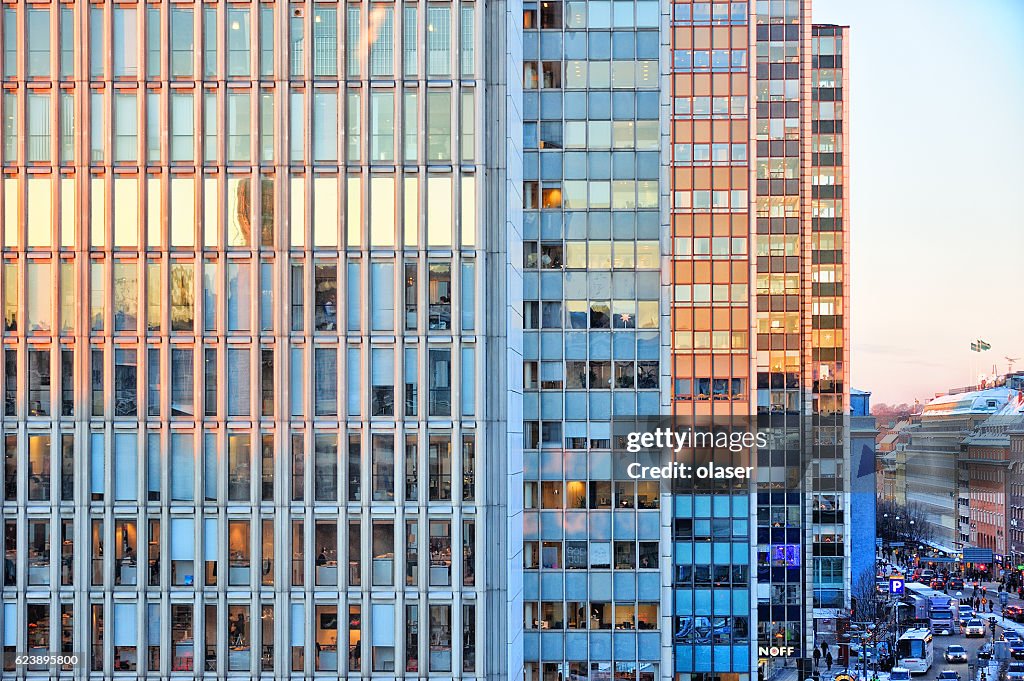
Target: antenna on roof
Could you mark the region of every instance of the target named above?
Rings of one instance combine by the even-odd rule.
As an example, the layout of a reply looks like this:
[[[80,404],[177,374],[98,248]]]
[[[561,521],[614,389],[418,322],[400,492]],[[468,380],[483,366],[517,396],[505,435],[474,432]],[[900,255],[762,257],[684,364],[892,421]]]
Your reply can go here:
[[[1004,356],[1008,363],[1008,373],[1013,373],[1013,367],[1015,362],[1022,359],[1018,357],[1014,357]]]

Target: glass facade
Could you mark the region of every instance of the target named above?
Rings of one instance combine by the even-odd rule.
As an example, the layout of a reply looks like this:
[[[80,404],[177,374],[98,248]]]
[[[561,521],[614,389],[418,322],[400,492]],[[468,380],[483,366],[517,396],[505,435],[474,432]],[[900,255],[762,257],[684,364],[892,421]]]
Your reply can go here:
[[[273,677],[391,675],[475,677],[484,673],[476,638],[486,615],[481,574],[482,511],[481,453],[487,445],[481,385],[487,284],[481,238],[484,83],[478,3],[80,3],[3,6],[3,124],[4,491],[3,676],[15,671],[14,653],[79,653],[85,672],[165,678],[175,673]]]
[[[523,4],[523,47],[524,495],[524,629],[525,678],[532,681],[576,678],[657,679],[661,657],[661,500],[657,483],[632,480],[614,465],[612,426],[616,420],[661,413],[660,270],[660,7],[656,1],[631,2],[529,2]]]
[[[4,675],[251,678],[379,677],[524,678],[530,681],[747,681],[785,660],[759,659],[758,647],[834,641],[848,607],[848,238],[845,27],[811,24],[810,0],[731,2],[616,0],[526,2],[493,6],[485,0],[154,2],[9,3],[1,7],[0,306],[3,310],[1,517],[5,557],[0,607]],[[626,474],[616,428],[661,418],[750,418],[771,435],[752,483],[685,495]],[[15,665],[17,653],[79,654],[80,666]]]

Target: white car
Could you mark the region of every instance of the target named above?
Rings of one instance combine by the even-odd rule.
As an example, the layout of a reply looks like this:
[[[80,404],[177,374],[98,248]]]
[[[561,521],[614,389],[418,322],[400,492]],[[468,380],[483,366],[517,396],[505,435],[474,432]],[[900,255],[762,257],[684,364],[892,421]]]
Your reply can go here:
[[[975,618],[975,619],[968,620],[964,626],[964,635],[968,637],[985,637],[985,624],[979,619]]]
[[[908,669],[900,667],[895,667],[891,670],[890,677],[890,681],[911,681],[911,674]]]

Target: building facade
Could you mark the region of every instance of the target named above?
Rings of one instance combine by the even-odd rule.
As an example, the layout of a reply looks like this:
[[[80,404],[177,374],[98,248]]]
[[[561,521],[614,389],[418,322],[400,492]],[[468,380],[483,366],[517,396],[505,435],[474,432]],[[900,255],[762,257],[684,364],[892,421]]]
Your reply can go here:
[[[812,24],[810,2],[361,2],[7,3],[2,13],[2,250],[4,491],[3,676],[282,678],[392,677],[750,681],[792,661],[759,658],[758,647],[793,645],[801,658],[837,632],[849,606],[848,67],[847,28]],[[679,494],[624,473],[615,426],[660,418],[746,418],[771,434],[771,446],[757,453],[757,480],[714,493]],[[78,664],[17,665],[16,654],[78,654]]]
[[[515,112],[504,39],[484,45],[489,26],[504,24],[507,8],[481,3],[154,3],[6,4],[3,13],[4,583],[3,587],[4,675],[44,671],[47,665],[15,665],[15,653],[78,653],[81,663],[50,668],[66,674],[307,677],[313,675],[502,676],[518,635],[518,615],[499,638],[478,639],[486,623],[504,620],[517,594],[521,515],[507,505],[519,442],[516,393],[520,371],[511,372],[521,308],[507,249],[520,218],[504,201],[519,192],[517,136],[481,134]],[[495,537],[510,554],[479,550]]]

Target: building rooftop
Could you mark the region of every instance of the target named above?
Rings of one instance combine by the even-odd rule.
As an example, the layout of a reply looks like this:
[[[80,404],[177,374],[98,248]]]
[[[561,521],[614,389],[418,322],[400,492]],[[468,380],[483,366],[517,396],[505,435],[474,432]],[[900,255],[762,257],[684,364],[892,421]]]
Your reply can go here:
[[[922,415],[923,419],[956,415],[989,414],[995,414],[1005,407],[1012,396],[1016,397],[1016,392],[1004,387],[993,388],[956,394],[943,395],[935,398],[925,405]]]

